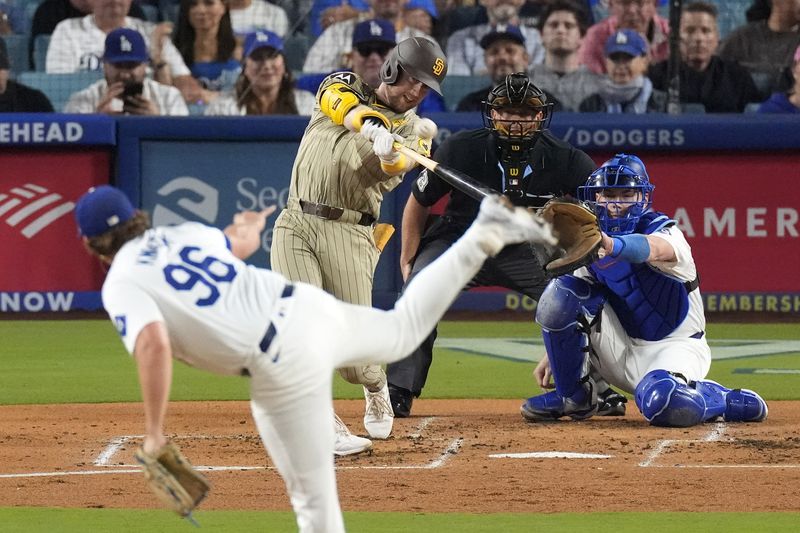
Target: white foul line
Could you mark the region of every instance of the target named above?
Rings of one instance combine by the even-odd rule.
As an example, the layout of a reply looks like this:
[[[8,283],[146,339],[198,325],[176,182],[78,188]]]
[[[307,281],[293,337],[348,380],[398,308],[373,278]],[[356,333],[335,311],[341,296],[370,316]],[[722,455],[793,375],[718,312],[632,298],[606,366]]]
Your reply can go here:
[[[713,428],[701,439],[667,439],[659,441],[655,448],[650,452],[645,460],[639,463],[639,467],[647,467],[658,466],[653,464],[664,451],[673,444],[683,442],[715,442],[720,440],[727,430],[727,425],[721,422],[715,424]]]
[[[123,436],[112,439],[108,445],[97,457],[93,463],[96,466],[109,466],[108,463],[111,458],[122,447],[129,441],[133,439],[144,438],[140,435],[126,435],[128,436]]]
[[[612,458],[612,455],[555,451],[548,451],[546,452],[509,453],[493,454],[488,455],[489,458],[504,458],[517,459],[542,458],[587,459],[603,459]]]
[[[93,465],[108,467],[102,470],[72,471],[37,472],[28,473],[0,474],[0,479],[9,478],[44,477],[56,477],[76,475],[93,475],[141,473],[142,469],[135,465],[125,464],[115,465],[107,464],[110,460],[125,443],[134,439],[143,438],[143,435],[129,435],[114,438],[95,460]],[[435,458],[427,464],[390,466],[390,465],[337,466],[336,470],[362,470],[366,469],[383,470],[397,470],[434,469],[442,467],[453,455],[457,454],[463,444],[463,438],[456,438]],[[276,470],[273,466],[195,466],[198,471],[205,471],[210,472],[225,471]],[[183,438],[208,438],[213,439],[225,437],[199,435],[201,436],[186,436]],[[435,419],[431,417],[425,420],[419,425],[423,428]]]

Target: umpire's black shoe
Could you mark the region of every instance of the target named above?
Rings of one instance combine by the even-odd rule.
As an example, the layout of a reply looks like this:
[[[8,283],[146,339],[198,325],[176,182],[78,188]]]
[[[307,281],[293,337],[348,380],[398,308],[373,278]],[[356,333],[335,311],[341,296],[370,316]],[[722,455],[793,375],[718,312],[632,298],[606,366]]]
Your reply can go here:
[[[598,410],[595,416],[624,416],[626,411],[626,406],[627,398],[611,388],[605,389],[605,391],[598,393]]]
[[[409,417],[413,400],[413,393],[407,389],[395,386],[390,383],[388,386],[391,404],[395,417],[400,418],[404,418]]]

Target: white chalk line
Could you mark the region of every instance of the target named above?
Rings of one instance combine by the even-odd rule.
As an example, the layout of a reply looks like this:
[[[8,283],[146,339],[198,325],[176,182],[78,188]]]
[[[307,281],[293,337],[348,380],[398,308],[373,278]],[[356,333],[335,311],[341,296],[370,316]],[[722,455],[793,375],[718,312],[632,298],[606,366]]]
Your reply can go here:
[[[114,455],[127,443],[135,439],[141,439],[144,435],[126,435],[113,438],[93,462],[94,466],[106,467],[100,470],[62,471],[0,474],[0,479],[14,478],[55,477],[79,475],[93,475],[141,473],[141,469],[138,465],[126,464],[108,464]],[[408,465],[372,465],[350,466],[336,466],[336,470],[399,470],[434,469],[442,467],[453,455],[457,454],[463,443],[463,438],[454,438],[438,456],[426,464]],[[273,466],[212,466],[195,465],[196,470],[205,472],[232,471],[275,470]],[[172,437],[176,439],[230,439],[226,436],[188,435]],[[436,417],[429,417],[421,421],[414,436],[419,437],[421,433]]]
[[[664,452],[668,448],[677,443],[702,442],[715,442],[721,440],[728,428],[727,424],[720,422],[715,424],[705,436],[699,439],[668,439],[660,440],[651,452],[647,456],[645,460],[639,463],[639,467],[662,467],[662,466],[653,464]],[[740,465],[729,465],[735,467]]]

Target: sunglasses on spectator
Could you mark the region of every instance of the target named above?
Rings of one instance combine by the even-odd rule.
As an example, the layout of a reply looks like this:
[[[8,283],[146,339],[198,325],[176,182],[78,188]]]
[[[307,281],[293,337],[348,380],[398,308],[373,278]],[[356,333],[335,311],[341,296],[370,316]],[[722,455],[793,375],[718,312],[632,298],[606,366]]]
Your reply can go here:
[[[375,53],[382,57],[386,56],[391,50],[394,46],[393,45],[379,44],[365,44],[361,45],[356,45],[356,50],[361,56],[366,58]]]

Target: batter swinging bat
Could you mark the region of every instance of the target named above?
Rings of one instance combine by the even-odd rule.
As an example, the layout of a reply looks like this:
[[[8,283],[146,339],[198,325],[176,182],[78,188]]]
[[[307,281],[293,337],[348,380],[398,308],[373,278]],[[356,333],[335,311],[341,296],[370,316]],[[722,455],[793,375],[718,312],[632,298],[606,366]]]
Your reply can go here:
[[[481,184],[477,181],[464,173],[443,165],[399,143],[395,143],[394,148],[399,152],[403,154],[437,175],[454,187],[473,198],[479,201],[488,196],[498,195],[499,193]]]

